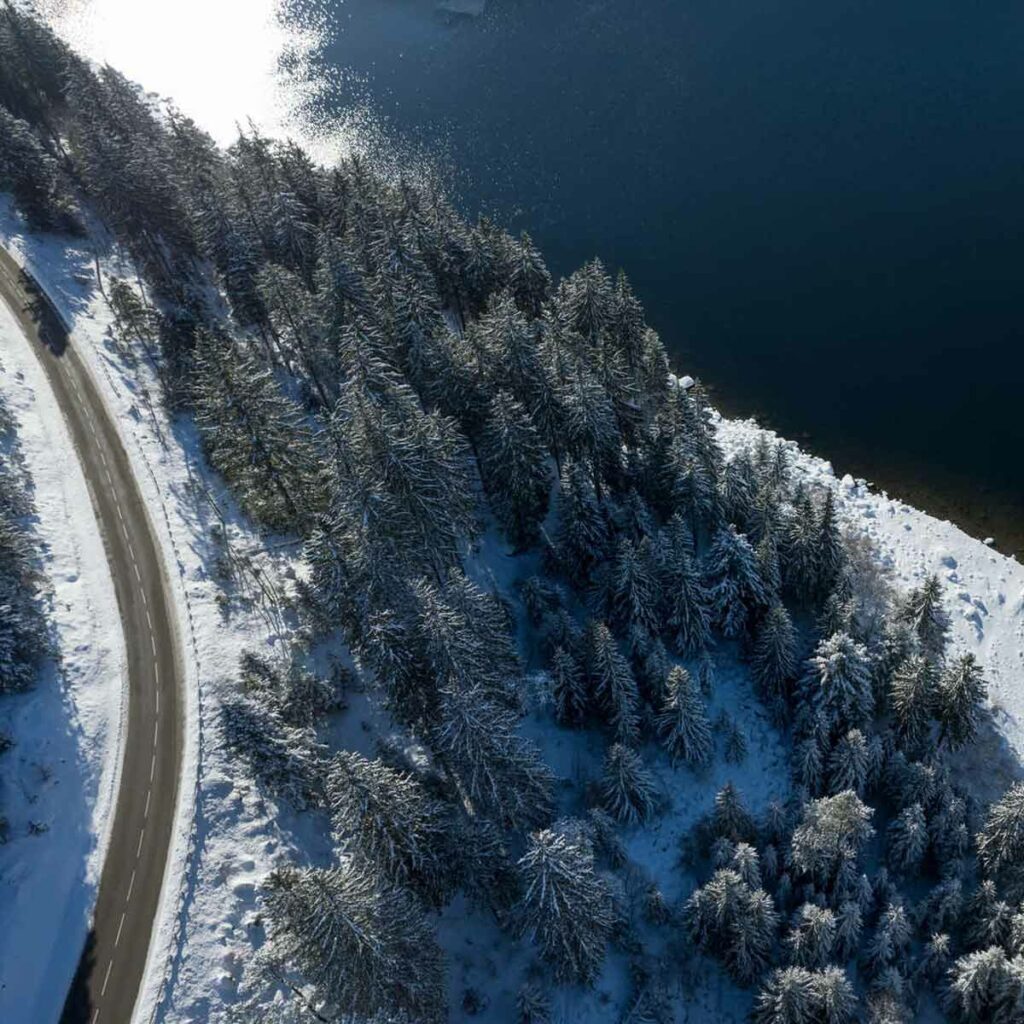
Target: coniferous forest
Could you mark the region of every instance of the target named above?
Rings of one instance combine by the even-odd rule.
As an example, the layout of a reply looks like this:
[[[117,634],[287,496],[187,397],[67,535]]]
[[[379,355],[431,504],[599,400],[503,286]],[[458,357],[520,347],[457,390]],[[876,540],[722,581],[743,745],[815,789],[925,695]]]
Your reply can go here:
[[[120,336],[159,367],[164,406],[196,423],[205,457],[255,525],[301,540],[300,611],[313,639],[340,634],[402,738],[371,758],[329,746],[322,727],[341,705],[337,684],[295,663],[288,672],[251,654],[238,668],[237,698],[221,708],[221,740],[270,799],[329,816],[337,853],[330,867],[288,864],[262,885],[267,964],[293,993],[302,1020],[445,1021],[445,959],[435,934],[436,915],[461,893],[536,954],[536,970],[519,995],[519,1022],[548,1022],[555,988],[593,985],[612,949],[630,958],[634,1022],[678,1020],[664,987],[676,966],[646,956],[638,920],[752,993],[757,1024],[898,1024],[929,1008],[965,1024],[1024,1021],[1024,785],[983,807],[950,768],[986,722],[984,668],[954,647],[937,579],[897,593],[876,557],[846,530],[832,490],[808,488],[793,470],[789,448],[765,442],[725,457],[703,387],[679,384],[628,280],[595,260],[557,282],[529,237],[462,217],[436,182],[382,175],[357,155],[322,169],[299,148],[244,128],[228,150],[108,67],[91,68],[37,22],[6,5],[0,15],[0,183],[34,230],[84,233],[100,222],[138,270],[139,279],[106,282]],[[737,786],[725,784],[688,840],[701,882],[682,903],[625,888],[622,835],[655,822],[673,799],[654,783],[649,760],[666,755],[680,790],[703,787],[713,759],[742,763],[749,743],[740,720],[712,715],[717,659],[738,658],[790,753],[792,796],[754,814]],[[552,729],[592,731],[606,741],[601,775],[570,797],[522,728],[529,678],[541,678]],[[21,686],[39,627],[16,584],[29,578],[5,532],[0,553],[0,630],[0,690]],[[466,554],[489,531],[529,569],[509,594],[473,580]]]

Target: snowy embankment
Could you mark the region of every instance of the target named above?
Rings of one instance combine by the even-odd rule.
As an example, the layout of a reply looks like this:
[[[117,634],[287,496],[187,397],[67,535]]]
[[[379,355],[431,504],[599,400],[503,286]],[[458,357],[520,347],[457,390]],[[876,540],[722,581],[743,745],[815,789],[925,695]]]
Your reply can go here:
[[[811,481],[834,490],[847,524],[873,539],[892,572],[894,583],[902,590],[919,584],[928,574],[937,574],[945,590],[945,605],[952,618],[954,645],[975,655],[985,670],[995,732],[980,738],[972,754],[978,771],[972,774],[970,764],[957,782],[975,788],[982,799],[991,799],[1022,773],[1019,764],[1024,758],[1024,566],[1014,558],[1003,556],[950,522],[936,518],[847,476],[837,480],[829,462],[804,452],[791,443],[796,467]],[[719,420],[718,437],[727,451],[754,444],[761,430],[753,421]]]
[[[4,755],[0,807],[9,820],[9,839],[0,849],[0,1020],[13,1023],[57,1020],[86,935],[116,797],[122,733],[125,662],[124,642],[114,591],[99,530],[72,441],[43,370],[7,306],[0,301],[0,393],[16,423],[22,457],[33,484],[34,524],[50,589],[48,615],[56,630],[60,659],[45,666],[32,691],[0,699],[0,730],[11,737],[14,747]]]

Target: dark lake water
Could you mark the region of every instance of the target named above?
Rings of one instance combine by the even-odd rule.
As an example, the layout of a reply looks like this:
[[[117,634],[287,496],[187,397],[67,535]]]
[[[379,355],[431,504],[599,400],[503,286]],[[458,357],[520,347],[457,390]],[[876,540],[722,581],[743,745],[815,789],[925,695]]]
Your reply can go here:
[[[434,0],[343,0],[323,60],[362,82],[341,76],[331,98],[338,107],[366,97],[389,130],[457,167],[456,190],[467,213],[483,208],[511,229],[529,228],[557,273],[566,273],[595,253],[627,271],[678,368],[705,378],[725,411],[757,417],[832,460],[839,473],[850,471],[1019,552],[1024,544],[1024,6],[1002,0],[491,0],[481,17],[449,20],[436,14]]]

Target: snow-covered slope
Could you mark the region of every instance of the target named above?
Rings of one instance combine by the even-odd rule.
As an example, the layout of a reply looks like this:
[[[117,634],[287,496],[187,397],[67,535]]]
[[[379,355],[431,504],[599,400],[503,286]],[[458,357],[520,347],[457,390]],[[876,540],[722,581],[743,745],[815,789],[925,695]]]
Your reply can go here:
[[[72,442],[43,371],[7,307],[0,302],[0,391],[17,422],[21,451],[33,483],[37,532],[52,592],[49,611],[59,639],[61,662],[48,664],[30,693],[0,699],[0,730],[10,735],[15,745],[4,756],[0,803],[10,822],[10,839],[0,847],[0,1020],[14,1024],[57,1020],[86,934],[90,910],[103,860],[105,838],[117,789],[125,665],[123,637],[114,592],[99,531]]]
[[[327,864],[332,854],[325,821],[316,814],[294,815],[267,802],[216,742],[219,706],[234,690],[238,656],[246,649],[271,654],[301,637],[291,613],[235,592],[227,611],[215,564],[222,550],[211,538],[220,521],[205,495],[214,494],[234,550],[258,561],[283,589],[297,566],[297,551],[279,538],[260,538],[248,526],[200,459],[196,436],[187,419],[170,419],[156,404],[157,384],[145,362],[133,366],[109,337],[110,311],[91,281],[91,253],[18,236],[16,222],[8,218],[3,231],[73,318],[75,335],[125,433],[127,446],[157,516],[171,563],[179,568],[181,613],[190,623],[193,655],[190,718],[191,770],[184,789],[197,797],[182,807],[179,841],[140,1019],[197,1022],[218,1019],[218,1010],[245,998],[275,998],[254,985],[250,969],[260,941],[258,886],[268,871],[289,859]],[[848,524],[873,538],[898,580],[908,586],[932,571],[941,574],[959,645],[976,653],[987,669],[996,726],[963,764],[963,782],[974,782],[981,797],[990,798],[1017,772],[1018,754],[1024,751],[1024,568],[952,526],[848,479],[836,480],[828,463],[793,448],[798,471],[835,491]],[[754,811],[789,788],[784,750],[754,696],[744,670],[724,647],[716,653],[718,674],[711,715],[728,710],[748,739],[749,754],[740,766],[717,757],[712,776],[698,781],[685,769],[673,769],[654,748],[644,751],[669,809],[649,827],[624,834],[636,886],[654,881],[674,905],[691,890],[695,879],[680,858],[680,840],[708,809],[716,787],[731,778]],[[463,1005],[467,992],[481,996],[485,1006],[473,1019],[496,1022],[511,1019],[513,999],[532,955],[459,899],[443,913],[438,930],[449,960],[451,1020],[470,1019],[474,1000]],[[552,728],[546,711],[536,707],[523,724],[570,791],[598,772],[604,745],[592,735]],[[615,955],[592,993],[563,992],[563,1019],[611,1023],[621,1017],[627,985],[625,958]],[[742,1020],[750,1001],[715,970],[686,978],[689,1019]],[[330,738],[333,745],[369,752],[386,726],[363,695],[354,691]],[[503,546],[485,539],[468,568],[479,581],[493,580],[511,596],[514,579],[530,572],[528,560],[508,558]],[[759,428],[751,422],[719,420],[719,438],[728,451],[754,444]],[[652,946],[651,951],[669,959],[677,952]],[[343,649],[319,652],[345,660]]]

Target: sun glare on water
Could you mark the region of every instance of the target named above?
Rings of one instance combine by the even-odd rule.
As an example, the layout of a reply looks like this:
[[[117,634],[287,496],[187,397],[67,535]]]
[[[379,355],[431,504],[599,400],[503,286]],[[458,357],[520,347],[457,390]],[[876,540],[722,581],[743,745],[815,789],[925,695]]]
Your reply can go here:
[[[322,4],[273,0],[41,0],[37,5],[55,30],[79,52],[98,63],[108,63],[150,91],[173,100],[176,106],[203,126],[219,143],[228,144],[237,136],[237,126],[251,119],[267,134],[299,140],[325,163],[348,148],[341,125],[328,126],[310,121],[308,101],[319,88],[310,71],[310,62],[322,40],[326,22]]]

